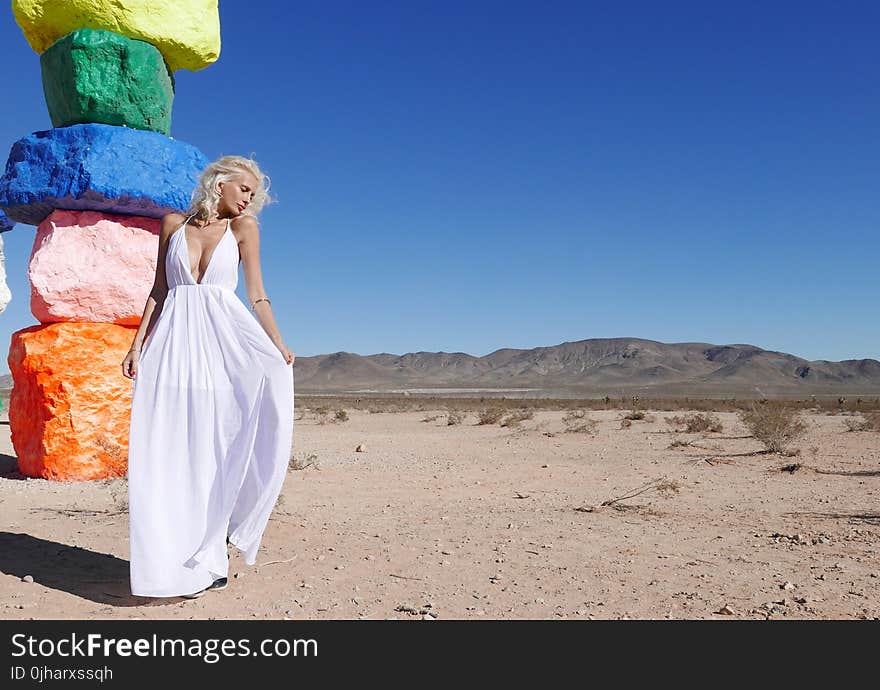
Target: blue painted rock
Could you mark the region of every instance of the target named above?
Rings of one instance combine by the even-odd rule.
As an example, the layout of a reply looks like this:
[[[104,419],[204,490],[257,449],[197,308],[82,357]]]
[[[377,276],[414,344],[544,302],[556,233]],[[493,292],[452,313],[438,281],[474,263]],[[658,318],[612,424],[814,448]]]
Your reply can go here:
[[[109,31],[84,28],[73,32],[58,40],[40,56],[44,94],[53,126],[60,127],[83,123],[100,123],[125,126],[170,134],[172,105],[174,94],[174,80],[159,50],[145,41],[134,40]]]
[[[160,218],[168,212],[186,210],[201,172],[209,161],[196,147],[154,132],[101,124],[81,124],[32,133],[13,145],[0,186],[0,207],[14,222],[38,225],[55,209],[88,210]]]

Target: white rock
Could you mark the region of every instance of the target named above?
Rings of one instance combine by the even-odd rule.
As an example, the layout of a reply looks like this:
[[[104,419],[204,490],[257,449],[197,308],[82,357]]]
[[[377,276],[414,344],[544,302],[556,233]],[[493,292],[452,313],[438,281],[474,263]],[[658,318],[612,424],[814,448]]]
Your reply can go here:
[[[13,297],[8,287],[6,282],[5,259],[3,249],[3,237],[0,233],[0,313],[2,313]]]

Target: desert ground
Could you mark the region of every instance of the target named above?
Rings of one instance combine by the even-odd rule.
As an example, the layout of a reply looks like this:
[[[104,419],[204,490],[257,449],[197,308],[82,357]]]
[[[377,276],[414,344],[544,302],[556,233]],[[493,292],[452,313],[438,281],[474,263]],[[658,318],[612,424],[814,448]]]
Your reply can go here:
[[[291,463],[284,489],[266,530],[256,566],[248,566],[232,546],[228,589],[193,600],[134,598],[128,590],[127,480],[61,483],[19,475],[5,417],[0,418],[0,493],[5,521],[0,537],[0,606],[6,619],[877,619],[880,615],[880,432],[847,430],[854,413],[812,408],[801,412],[808,431],[783,454],[765,452],[734,411],[716,412],[722,431],[678,432],[665,418],[689,414],[687,410],[663,411],[643,402],[642,419],[630,409],[589,409],[569,400],[563,410],[511,401],[500,420],[477,424],[490,402],[476,401],[453,408],[434,402],[393,405],[363,401],[298,399]],[[521,406],[523,419],[509,418]]]

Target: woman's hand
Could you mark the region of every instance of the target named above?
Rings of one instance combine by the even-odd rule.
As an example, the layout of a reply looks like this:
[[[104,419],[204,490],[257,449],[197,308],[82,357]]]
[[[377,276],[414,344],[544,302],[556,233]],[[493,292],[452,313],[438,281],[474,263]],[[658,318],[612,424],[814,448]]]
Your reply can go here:
[[[287,347],[281,339],[273,341],[281,353],[287,363],[287,364],[291,364],[295,361],[295,356]]]
[[[126,358],[122,361],[123,375],[134,380],[136,377],[138,363],[139,359],[140,351],[136,350],[128,351]]]

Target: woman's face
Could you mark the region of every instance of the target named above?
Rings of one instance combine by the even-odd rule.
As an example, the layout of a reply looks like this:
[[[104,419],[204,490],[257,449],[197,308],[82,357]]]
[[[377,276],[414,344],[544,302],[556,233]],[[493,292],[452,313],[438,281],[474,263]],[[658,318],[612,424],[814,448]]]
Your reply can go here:
[[[242,214],[252,201],[257,188],[258,182],[252,174],[245,171],[227,182],[220,182],[218,186],[220,194],[217,211],[220,216],[226,215],[237,216]]]

